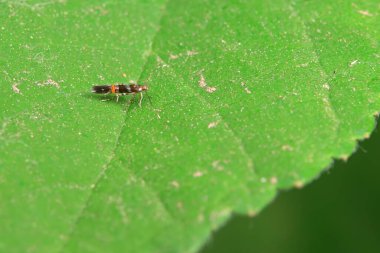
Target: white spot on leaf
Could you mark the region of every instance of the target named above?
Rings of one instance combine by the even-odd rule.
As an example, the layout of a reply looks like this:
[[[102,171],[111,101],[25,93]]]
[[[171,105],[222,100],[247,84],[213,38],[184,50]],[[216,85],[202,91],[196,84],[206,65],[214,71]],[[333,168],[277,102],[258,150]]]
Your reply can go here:
[[[171,54],[170,53],[169,58],[174,60],[175,59],[179,58],[179,55],[175,55]]]
[[[220,164],[220,162],[221,161],[217,160],[212,162],[212,166],[215,170],[220,171],[221,171],[225,168]]]
[[[356,60],[352,61],[349,65],[349,67],[352,67],[358,63],[358,60]]]
[[[216,88],[214,87],[207,87],[206,90],[208,93],[212,93],[216,91]]]
[[[17,83],[13,84],[12,87],[13,92],[14,92],[18,94],[20,94],[21,93],[19,88],[18,87],[19,84]]]
[[[51,79],[49,79],[43,82],[37,82],[36,84],[39,86],[55,86],[56,88],[60,88],[60,87],[59,83]]]
[[[365,16],[371,16],[369,17],[373,16],[369,11],[365,10],[359,10],[358,13]]]
[[[199,86],[202,88],[206,87],[207,85],[207,84],[203,75],[201,75],[199,82]]]
[[[200,87],[206,91],[206,92],[211,93],[215,92],[216,91],[216,87],[212,87],[207,85],[206,81],[203,75],[201,73],[200,78],[200,79],[198,83]]]
[[[200,223],[204,222],[205,217],[204,216],[203,214],[199,214],[197,218],[197,221]]]
[[[253,210],[249,210],[247,214],[249,217],[253,217],[257,215],[257,212]]]
[[[175,180],[171,182],[171,185],[175,188],[179,188],[180,186],[180,184],[176,181]]]
[[[299,189],[303,187],[304,185],[305,184],[301,181],[299,180],[294,182],[294,186]]]
[[[219,121],[214,121],[216,122],[212,122],[208,124],[208,128],[212,128],[216,127],[219,123]]]
[[[193,175],[193,177],[199,177],[203,176],[203,173],[199,171],[196,171]]]
[[[278,181],[277,177],[271,177],[270,181],[272,185],[273,184],[277,184],[278,182]]]
[[[292,147],[289,145],[284,145],[280,148],[284,151],[293,151],[293,147]]]
[[[189,50],[191,51],[187,51],[187,55],[189,56],[193,56],[198,54],[198,52],[194,50]]]

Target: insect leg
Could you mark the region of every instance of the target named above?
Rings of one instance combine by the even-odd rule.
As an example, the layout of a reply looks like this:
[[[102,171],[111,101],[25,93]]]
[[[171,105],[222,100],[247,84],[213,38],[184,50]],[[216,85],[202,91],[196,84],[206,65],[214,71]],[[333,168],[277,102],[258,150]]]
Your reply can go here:
[[[129,109],[132,103],[133,103],[135,99],[136,93],[131,93],[132,97],[132,98],[128,101],[127,106]]]
[[[148,98],[151,106],[153,106],[151,100],[151,99],[147,91],[145,91]]]
[[[143,94],[141,91],[140,94],[139,106],[141,109],[141,103],[143,98]]]

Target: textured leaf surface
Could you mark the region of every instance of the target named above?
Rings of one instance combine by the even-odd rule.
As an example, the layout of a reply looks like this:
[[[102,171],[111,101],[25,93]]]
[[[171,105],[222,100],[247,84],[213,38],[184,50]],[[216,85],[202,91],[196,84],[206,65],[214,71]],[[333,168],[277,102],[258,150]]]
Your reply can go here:
[[[0,197],[0,252],[194,252],[202,245],[212,230],[218,228],[234,212],[253,215],[274,198],[277,189],[302,185],[314,178],[336,158],[347,158],[354,149],[357,139],[367,137],[374,127],[374,115],[380,108],[380,91],[378,77],[378,4],[374,1],[358,1],[353,4],[345,1],[271,1],[151,1],[115,1],[33,1],[1,1],[0,60],[1,64]],[[144,100],[141,109],[134,103],[127,111],[125,99],[118,102],[89,94],[90,85],[129,81],[136,80],[149,84],[153,105]]]

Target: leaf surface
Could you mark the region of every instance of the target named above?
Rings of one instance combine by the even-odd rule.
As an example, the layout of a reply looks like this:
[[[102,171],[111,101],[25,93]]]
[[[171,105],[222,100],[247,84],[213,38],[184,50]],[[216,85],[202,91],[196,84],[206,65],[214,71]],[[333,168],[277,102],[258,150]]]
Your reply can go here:
[[[313,179],[336,158],[346,158],[355,150],[356,140],[369,136],[374,126],[374,115],[380,108],[378,73],[378,33],[376,27],[378,7],[374,1],[360,1],[353,4],[342,1],[272,1],[152,1],[145,2],[91,1],[1,2],[1,37],[2,95],[0,162],[0,217],[2,221],[0,251],[15,252],[195,252],[215,229],[225,222],[233,212],[254,215],[273,199],[278,189],[301,186]],[[126,82],[130,79],[149,84],[152,104],[144,97],[141,109],[136,101],[128,108],[128,98],[122,97],[118,103],[112,98],[89,94],[90,85]]]

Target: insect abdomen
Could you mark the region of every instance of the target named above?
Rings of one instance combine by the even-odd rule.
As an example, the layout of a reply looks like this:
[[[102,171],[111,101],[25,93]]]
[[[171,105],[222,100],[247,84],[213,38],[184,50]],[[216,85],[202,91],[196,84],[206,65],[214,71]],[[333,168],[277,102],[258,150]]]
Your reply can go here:
[[[93,86],[92,88],[92,92],[94,93],[103,94],[110,93],[111,91],[111,86],[107,85],[101,85],[97,86]]]

